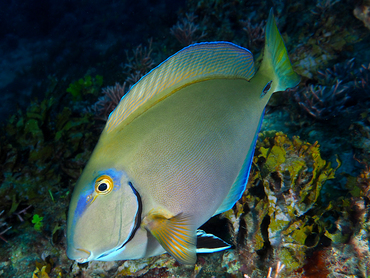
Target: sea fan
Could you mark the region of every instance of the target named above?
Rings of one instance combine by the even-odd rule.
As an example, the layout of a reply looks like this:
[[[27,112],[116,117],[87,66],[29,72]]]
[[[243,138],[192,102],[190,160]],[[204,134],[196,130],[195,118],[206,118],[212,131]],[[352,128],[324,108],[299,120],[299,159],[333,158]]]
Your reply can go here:
[[[123,86],[118,83],[115,84],[115,86],[109,86],[102,89],[102,92],[103,96],[99,98],[99,99],[94,105],[87,109],[90,113],[91,112],[97,116],[97,118],[101,119],[105,121],[107,120],[109,115],[118,105],[121,99],[126,93],[127,92],[126,87],[126,82],[124,82]]]
[[[318,120],[329,120],[340,116],[342,113],[353,114],[361,113],[367,106],[370,99],[367,92],[370,87],[370,66],[361,65],[361,68],[354,68],[354,58],[341,64],[336,64],[333,68],[329,68],[324,71],[319,71],[318,84],[314,85],[310,84],[297,91],[294,96],[300,107],[307,113]]]

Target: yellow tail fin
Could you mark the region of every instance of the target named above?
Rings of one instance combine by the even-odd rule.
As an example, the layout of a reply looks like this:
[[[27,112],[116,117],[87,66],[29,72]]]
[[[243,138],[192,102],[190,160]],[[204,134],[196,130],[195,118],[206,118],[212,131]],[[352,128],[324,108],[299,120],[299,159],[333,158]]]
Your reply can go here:
[[[295,86],[299,83],[300,79],[299,75],[295,73],[290,62],[288,54],[282,38],[276,25],[272,9],[271,8],[266,26],[265,39],[265,45],[263,61],[259,70],[263,75],[270,76],[274,76],[273,83],[274,91],[283,91],[287,89]]]

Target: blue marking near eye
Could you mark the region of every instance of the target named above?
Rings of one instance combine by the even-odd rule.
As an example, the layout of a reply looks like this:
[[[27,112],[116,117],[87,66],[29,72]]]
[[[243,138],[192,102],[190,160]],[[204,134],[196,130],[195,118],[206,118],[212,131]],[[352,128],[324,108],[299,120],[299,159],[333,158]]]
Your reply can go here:
[[[91,189],[85,192],[81,195],[80,195],[75,211],[73,220],[73,224],[75,224],[77,220],[78,219],[79,219],[85,210],[88,205],[89,205],[89,201],[86,198],[94,192],[94,187],[91,191]]]
[[[94,179],[90,185],[83,191],[79,197],[76,208],[73,221],[74,224],[82,215],[90,203],[90,201],[86,198],[90,195],[94,193],[95,189],[95,180],[103,175],[107,175],[111,177],[113,181],[114,185],[113,191],[114,190],[116,190],[120,188],[120,182],[122,175],[122,173],[114,169],[108,169],[103,171],[99,171]]]
[[[97,176],[96,177],[94,181],[94,183],[96,179],[101,176],[104,175],[110,176],[112,178],[114,185],[113,191],[114,190],[118,190],[116,189],[120,188],[121,182],[120,183],[122,176],[122,172],[120,172],[112,168],[113,169],[108,169],[103,171],[99,171]]]

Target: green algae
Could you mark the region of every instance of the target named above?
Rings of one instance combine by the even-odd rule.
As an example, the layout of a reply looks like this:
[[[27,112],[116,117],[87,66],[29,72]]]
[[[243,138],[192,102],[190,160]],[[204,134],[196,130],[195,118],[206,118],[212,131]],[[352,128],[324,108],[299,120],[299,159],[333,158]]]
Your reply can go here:
[[[40,231],[43,226],[43,221],[42,223],[43,218],[44,217],[42,217],[37,214],[36,213],[33,217],[31,222],[34,224],[34,227],[36,231]]]
[[[94,135],[91,130],[94,125],[92,115],[76,113],[68,106],[68,102],[50,96],[41,101],[36,100],[31,103],[26,111],[18,110],[7,122],[4,130],[1,134],[0,161],[0,166],[2,170],[0,174],[0,197],[2,201],[0,205],[0,210],[5,212],[5,221],[13,227],[3,237],[9,241],[2,248],[9,248],[10,254],[15,254],[14,244],[22,244],[18,247],[29,250],[13,258],[24,257],[31,253],[37,256],[49,251],[59,256],[66,251],[60,243],[65,226],[69,194],[72,190],[73,182],[77,178],[97,141],[98,134]],[[11,260],[11,266],[20,278],[20,273],[30,272],[32,263],[20,263],[18,259]],[[37,244],[29,245],[33,242],[38,242],[44,238],[50,238],[54,246],[46,243],[43,247]],[[25,233],[28,239],[24,241]]]
[[[103,77],[99,75],[94,76],[96,77],[89,76],[91,75],[87,75],[83,78],[81,78],[74,82],[70,83],[70,84],[66,91],[70,93],[75,101],[80,100],[82,100],[83,96],[83,95],[90,94],[97,94],[100,90],[101,87],[103,83]]]

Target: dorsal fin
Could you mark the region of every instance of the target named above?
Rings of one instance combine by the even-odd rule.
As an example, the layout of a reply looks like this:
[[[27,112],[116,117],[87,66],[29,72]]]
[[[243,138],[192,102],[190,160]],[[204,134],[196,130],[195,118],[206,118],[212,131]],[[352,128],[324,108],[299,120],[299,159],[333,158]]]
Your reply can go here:
[[[255,69],[254,67],[253,56],[249,50],[228,42],[213,42],[209,43],[200,43],[191,45],[181,50],[167,59],[139,80],[121,100],[119,104],[109,117],[105,128],[107,132],[111,131],[124,121],[128,123],[159,101],[175,92],[182,87],[197,82],[209,79],[218,78],[244,78],[248,80],[253,77]]]

